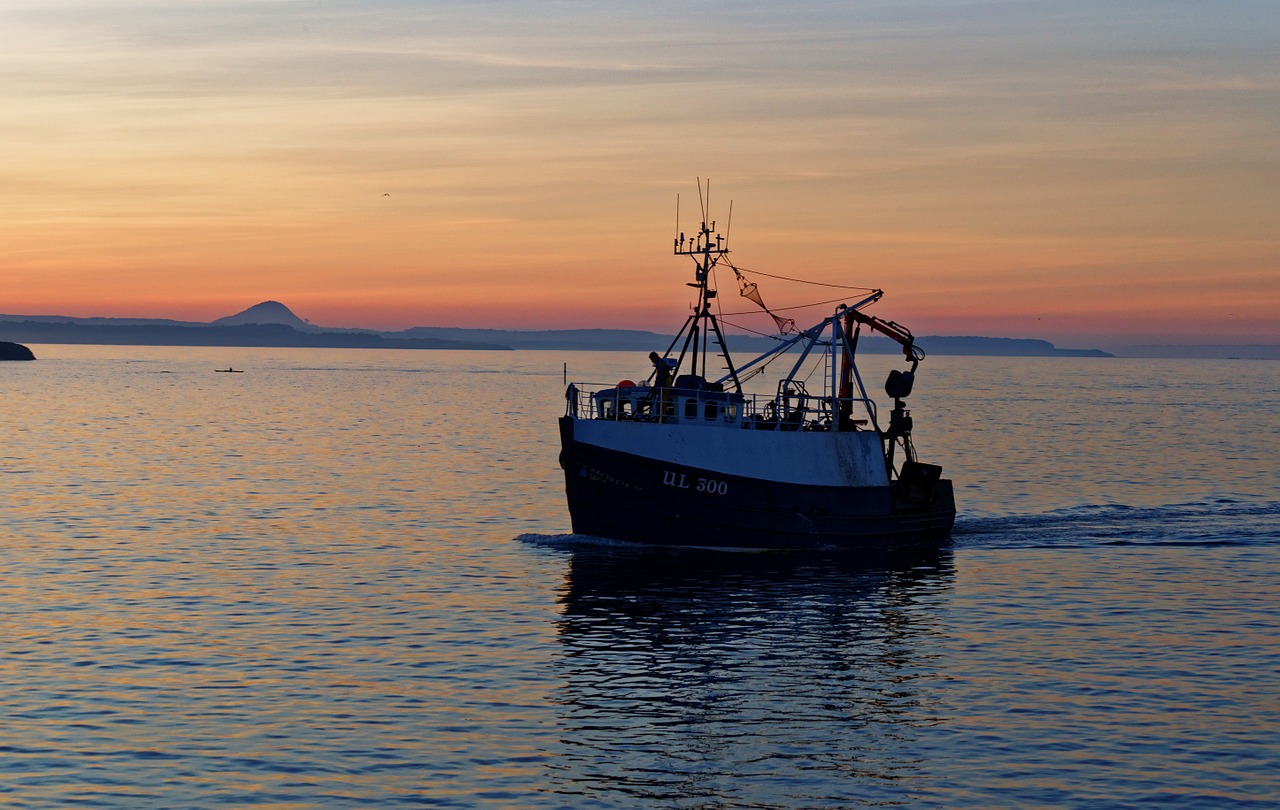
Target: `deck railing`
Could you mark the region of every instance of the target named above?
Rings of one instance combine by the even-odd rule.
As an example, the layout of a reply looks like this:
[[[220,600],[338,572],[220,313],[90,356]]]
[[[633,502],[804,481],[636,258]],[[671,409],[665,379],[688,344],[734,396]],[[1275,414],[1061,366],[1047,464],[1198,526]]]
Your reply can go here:
[[[575,418],[658,423],[717,425],[759,430],[830,430],[833,420],[833,400],[829,397],[792,393],[786,396],[772,396],[753,394],[738,395],[725,392],[640,386],[629,388],[596,383],[572,383],[567,390],[567,415]],[[834,409],[847,415],[841,430],[867,429],[876,424],[876,405],[873,400],[855,397],[834,399]]]

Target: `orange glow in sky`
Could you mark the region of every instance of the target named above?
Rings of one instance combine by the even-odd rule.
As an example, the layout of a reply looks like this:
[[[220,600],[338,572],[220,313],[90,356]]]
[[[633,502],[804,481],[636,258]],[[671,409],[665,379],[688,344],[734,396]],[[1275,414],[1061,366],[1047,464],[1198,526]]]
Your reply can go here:
[[[1234,0],[1212,4],[1145,2],[679,3],[214,2],[7,3],[0,13],[0,313],[210,320],[274,298],[318,325],[396,329],[419,325],[521,328],[625,327],[672,331],[686,315],[688,263],[669,254],[679,193],[684,231],[695,230],[696,177],[712,178],[712,214],[724,230],[733,199],[733,260],[752,270],[887,290],[875,313],[909,324],[916,333],[1042,337],[1072,347],[1114,342],[1280,342],[1280,17],[1269,2]],[[777,307],[814,300],[813,292],[760,280],[764,298]]]

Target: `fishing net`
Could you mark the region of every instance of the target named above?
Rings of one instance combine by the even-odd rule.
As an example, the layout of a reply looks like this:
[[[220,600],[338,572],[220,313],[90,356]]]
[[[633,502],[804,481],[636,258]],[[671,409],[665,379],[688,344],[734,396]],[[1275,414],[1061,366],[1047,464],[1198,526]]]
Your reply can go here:
[[[795,320],[788,318],[784,318],[773,313],[765,304],[759,292],[757,284],[747,281],[738,270],[734,268],[735,274],[739,283],[741,296],[750,300],[756,304],[774,320],[778,330],[782,334],[787,334],[795,331]]]

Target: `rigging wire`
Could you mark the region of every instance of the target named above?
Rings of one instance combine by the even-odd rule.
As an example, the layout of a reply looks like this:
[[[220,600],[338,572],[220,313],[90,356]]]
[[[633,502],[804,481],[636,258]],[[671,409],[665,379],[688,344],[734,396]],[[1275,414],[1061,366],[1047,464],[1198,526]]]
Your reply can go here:
[[[780,342],[794,338],[774,333],[762,332],[727,320],[721,319],[722,324],[745,332],[749,332],[755,335],[771,339]],[[818,337],[813,339],[816,346],[829,346],[831,340]],[[747,314],[756,314],[754,313],[744,313]]]
[[[756,270],[751,270],[734,265],[731,260],[726,258],[722,260],[730,267],[740,272],[753,274],[775,279],[810,285],[860,291],[873,291],[877,288],[846,285],[814,281],[767,273]]]
[[[716,272],[718,263],[712,265],[711,269],[712,279],[714,285],[713,288],[717,293],[715,299],[718,318],[723,314],[721,299],[718,293],[719,293],[720,286],[718,282],[718,275]]]
[[[716,272],[717,263],[712,265],[711,269],[712,279],[714,283],[714,288],[717,292],[715,298],[717,313],[716,319],[721,321],[722,309],[721,299],[718,293],[719,289],[718,276]],[[721,343],[721,347],[726,356],[726,362],[732,365],[731,361],[727,359],[729,350],[727,343],[727,337],[721,335],[720,339]],[[737,383],[741,384],[742,380],[740,378]]]
[[[829,361],[829,353],[823,352],[821,356],[822,360],[820,364],[815,358],[815,360],[807,375],[805,377],[803,381],[806,385],[806,386],[820,366],[823,368],[825,378],[827,368],[827,364]]]
[[[780,341],[786,339],[779,334],[764,332],[732,322],[728,321],[721,317],[721,323],[726,326],[756,335]]]
[[[847,296],[838,298],[821,301],[800,305],[773,308],[773,311],[784,311],[802,309],[834,303],[839,303],[848,300]],[[757,313],[750,311],[737,312],[724,313],[729,316],[748,315]]]

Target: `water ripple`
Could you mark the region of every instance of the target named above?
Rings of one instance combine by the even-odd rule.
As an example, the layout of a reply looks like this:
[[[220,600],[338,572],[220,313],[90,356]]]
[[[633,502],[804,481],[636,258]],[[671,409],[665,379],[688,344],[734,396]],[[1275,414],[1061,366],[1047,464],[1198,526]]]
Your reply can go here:
[[[956,477],[961,514],[953,544],[906,554],[740,553],[650,549],[568,534],[553,422],[562,407],[561,355],[43,346],[38,363],[7,375],[0,606],[7,626],[0,638],[0,802],[18,807],[854,807],[1114,806],[1155,801],[1177,807],[1267,806],[1280,791],[1275,691],[1280,513],[1275,485],[1275,370],[1260,366],[1246,385],[1210,364],[1144,365],[938,357],[937,385],[915,393],[920,448]],[[618,355],[572,355],[583,376],[611,379]],[[1256,434],[1185,431],[1186,424],[1246,423]],[[245,375],[212,374],[230,363]],[[925,412],[949,428],[930,431]]]

